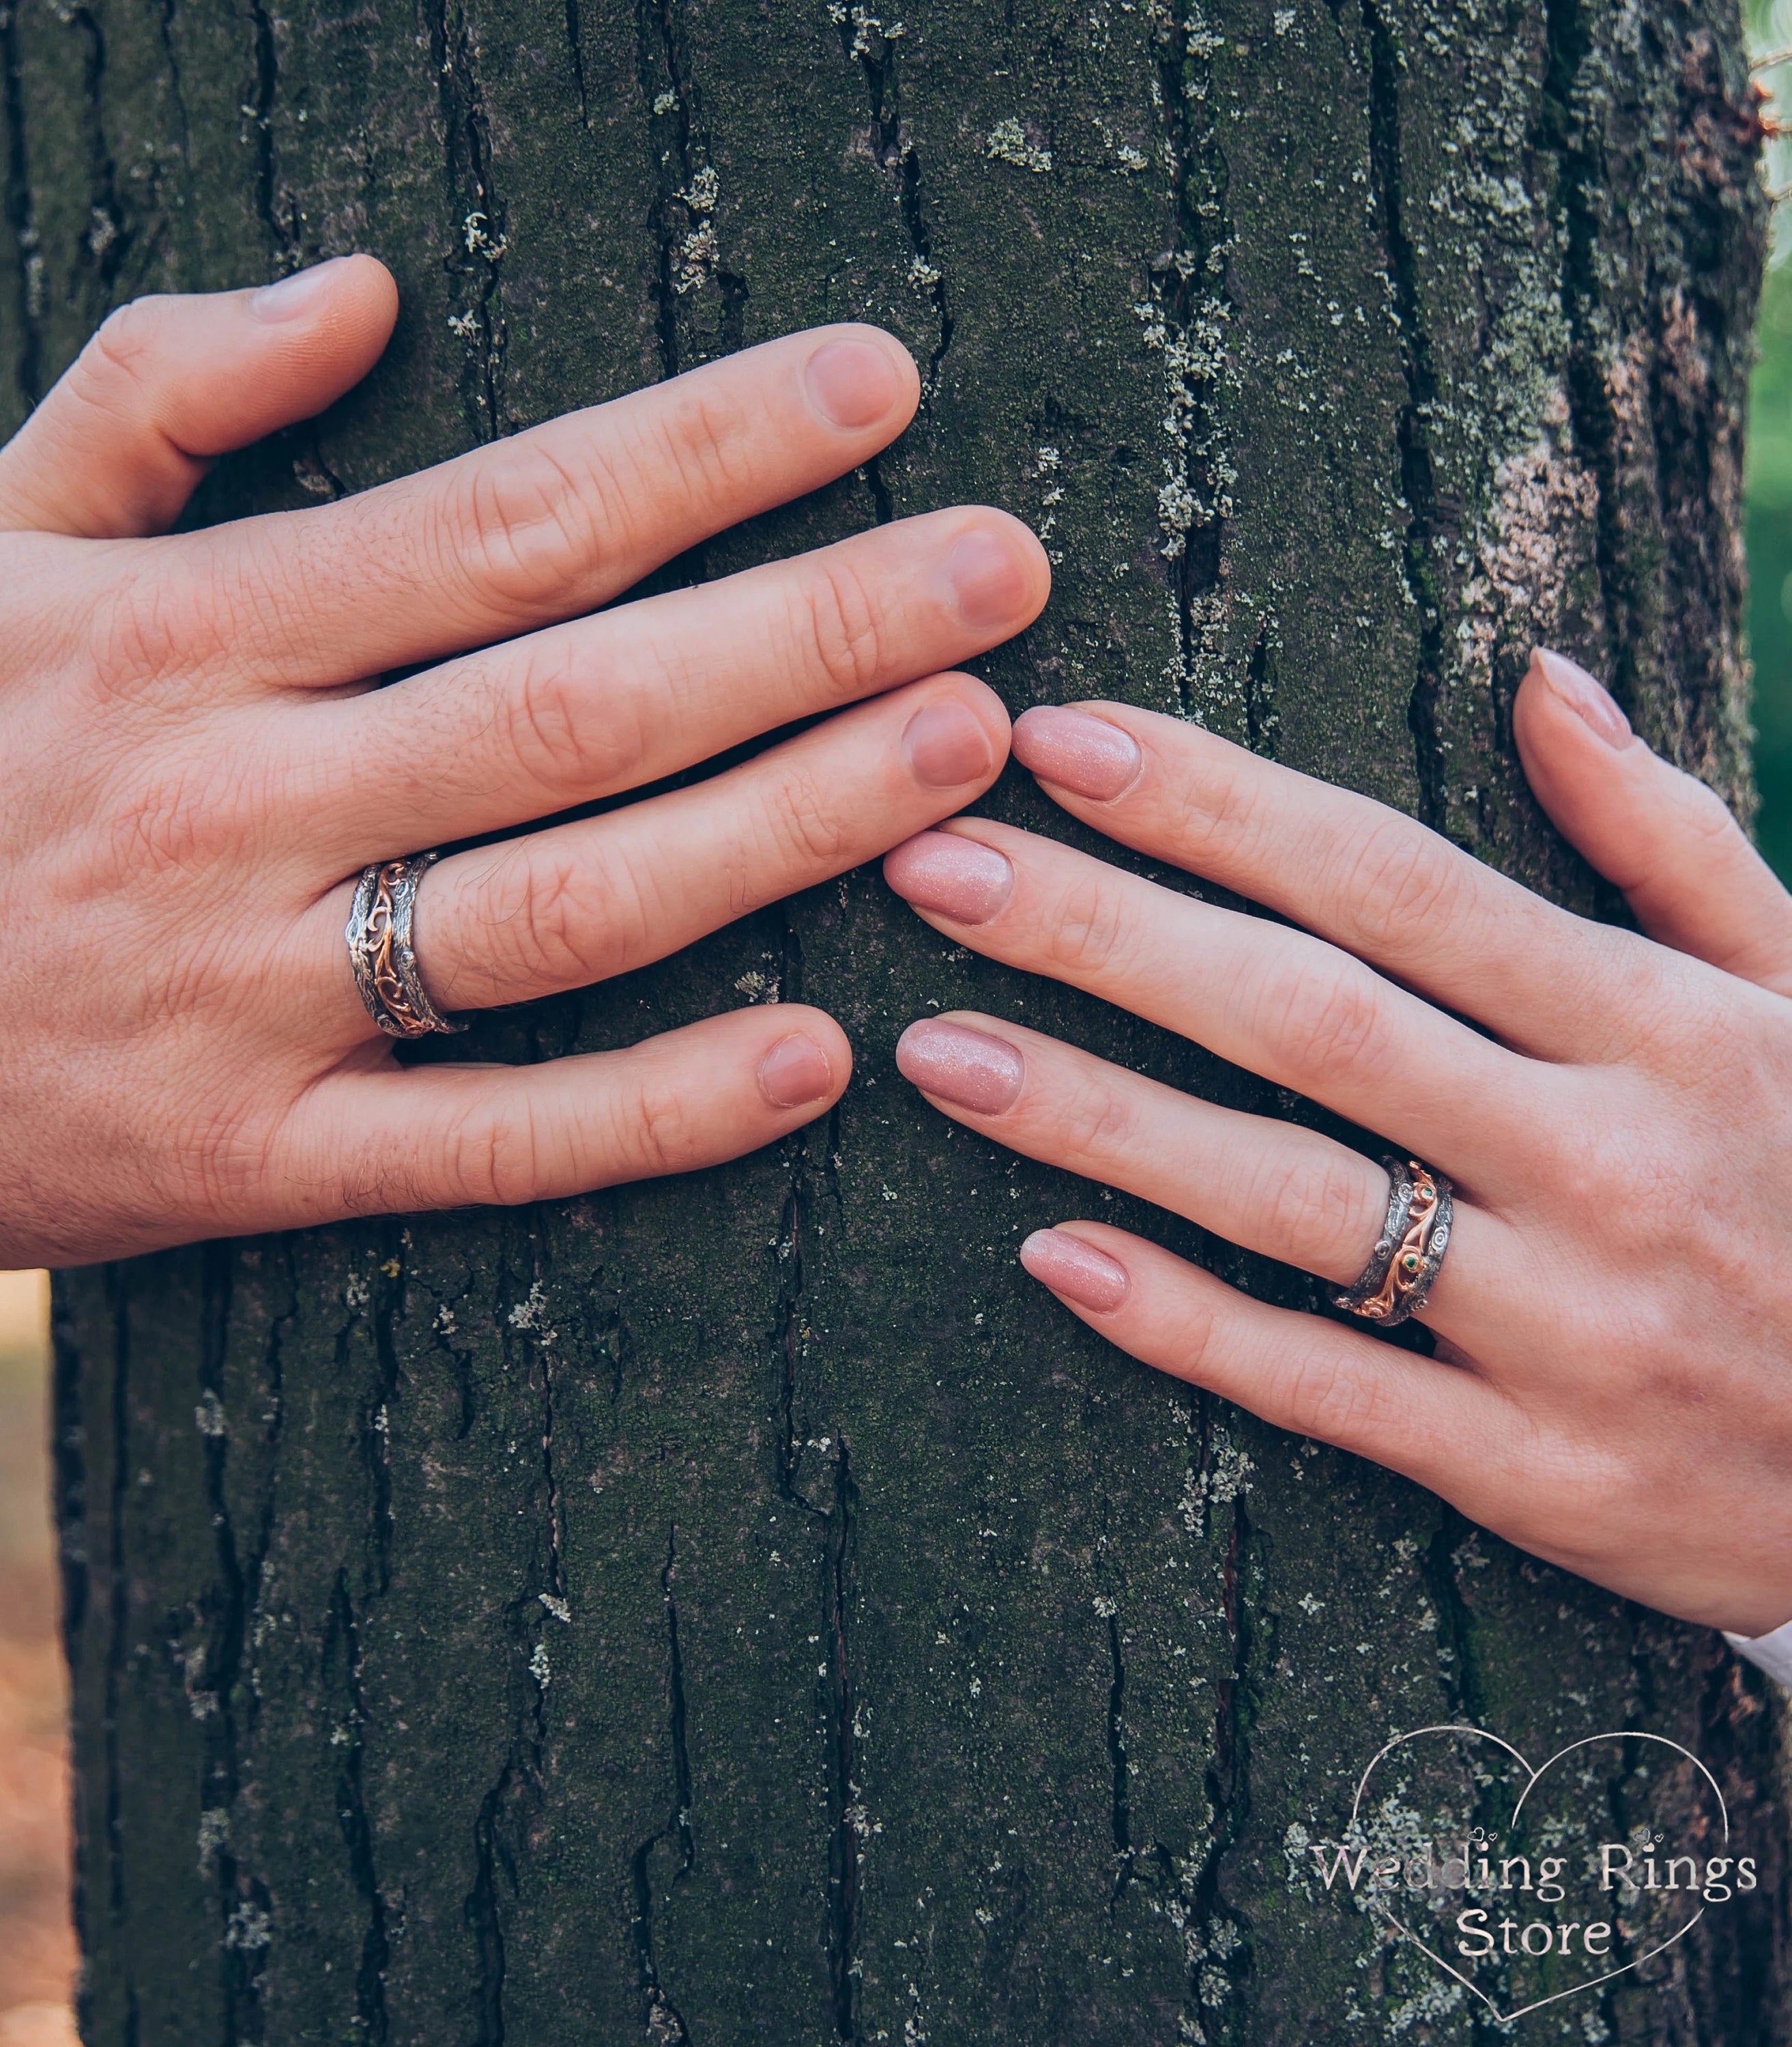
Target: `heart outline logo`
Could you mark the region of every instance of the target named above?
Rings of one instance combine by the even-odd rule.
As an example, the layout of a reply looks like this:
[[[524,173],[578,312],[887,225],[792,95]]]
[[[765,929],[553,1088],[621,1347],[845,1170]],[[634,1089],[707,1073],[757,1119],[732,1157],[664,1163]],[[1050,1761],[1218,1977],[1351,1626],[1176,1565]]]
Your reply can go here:
[[[1359,1820],[1363,1797],[1374,1771],[1384,1759],[1405,1743],[1430,1735],[1465,1736],[1492,1743],[1509,1755],[1527,1774],[1527,1781],[1513,1807],[1509,1824],[1515,1827],[1527,1801],[1539,1780],[1558,1763],[1576,1751],[1601,1741],[1620,1739],[1649,1741],[1666,1747],[1693,1764],[1712,1789],[1722,1823],[1724,1846],[1729,1845],[1730,1826],[1726,1801],[1714,1776],[1698,1757],[1669,1738],[1635,1730],[1616,1730],[1587,1736],[1566,1745],[1535,1769],[1516,1747],[1484,1729],[1457,1724],[1437,1724],[1398,1734],[1382,1747],[1364,1767],[1353,1798],[1347,1833],[1361,1838]],[[1618,1978],[1676,1944],[1697,1924],[1708,1908],[1705,1903],[1672,1935],[1619,1968],[1505,2013],[1485,1991],[1422,1941],[1372,1892],[1372,1901],[1391,1927],[1484,2004],[1497,2023],[1512,2023],[1528,2014]]]

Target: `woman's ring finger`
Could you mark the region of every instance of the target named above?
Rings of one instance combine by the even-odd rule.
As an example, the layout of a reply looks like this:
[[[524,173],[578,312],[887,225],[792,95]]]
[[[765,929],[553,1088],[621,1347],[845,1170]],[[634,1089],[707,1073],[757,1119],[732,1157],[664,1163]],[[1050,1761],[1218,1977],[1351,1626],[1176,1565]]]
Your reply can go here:
[[[1484,1211],[1446,1198],[1446,1180],[1427,1168],[1409,1174],[1406,1198],[1390,1172],[1349,1147],[1301,1126],[1208,1103],[1006,1020],[950,1014],[911,1025],[897,1048],[900,1070],[939,1107],[1012,1149],[1144,1198],[1236,1244],[1314,1274],[1369,1300],[1397,1273],[1390,1301],[1403,1310],[1360,1318],[1386,1326],[1411,1313],[1468,1351],[1500,1306],[1519,1248],[1511,1229]],[[1432,1192],[1415,1210],[1411,1192],[1422,1184]],[[1416,1271],[1399,1263],[1410,1252],[1420,1260]]]

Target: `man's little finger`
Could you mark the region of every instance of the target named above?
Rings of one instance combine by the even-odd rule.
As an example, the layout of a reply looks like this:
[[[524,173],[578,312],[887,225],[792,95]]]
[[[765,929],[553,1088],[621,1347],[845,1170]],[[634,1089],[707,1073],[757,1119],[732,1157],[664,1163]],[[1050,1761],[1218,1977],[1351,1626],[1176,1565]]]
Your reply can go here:
[[[843,1091],[851,1070],[851,1049],[840,1027],[822,1011],[793,1004],[751,1006],[611,1052],[575,1056],[525,1067],[444,1064],[396,1071],[388,1062],[335,1074],[317,1085],[295,1109],[277,1167],[261,1184],[273,1190],[279,1211],[250,1217],[232,1209],[231,1228],[253,1230],[303,1227],[348,1216],[555,1199],[614,1184],[706,1168],[755,1150],[823,1114]]]

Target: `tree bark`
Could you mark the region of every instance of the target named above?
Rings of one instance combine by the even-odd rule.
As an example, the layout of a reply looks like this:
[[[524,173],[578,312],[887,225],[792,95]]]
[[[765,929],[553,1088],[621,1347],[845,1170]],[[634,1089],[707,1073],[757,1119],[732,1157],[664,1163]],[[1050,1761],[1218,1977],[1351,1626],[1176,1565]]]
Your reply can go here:
[[[1276,2042],[1503,2037],[1360,1915],[1295,1880],[1300,1836],[1336,1834],[1368,1757],[1401,1728],[1469,1720],[1538,1755],[1605,1728],[1667,1734],[1710,1763],[1763,1883],[1630,1977],[1527,2019],[1526,2037],[1746,2044],[1786,2038],[1788,1881],[1775,1695],[1720,1643],[1526,1558],[1411,1485],[1150,1373],[1104,1347],[1016,1270],[1024,1232],[1094,1205],[1272,1300],[1316,1305],[1314,1283],[951,1128],[896,1077],[896,1035],[935,1005],[1011,1013],[1217,1100],[1337,1127],[1315,1109],[1101,1005],[945,947],[870,871],[743,921],[660,968],[481,1023],[475,1054],[522,1062],[622,1043],[745,1000],[802,996],[842,1020],[859,1064],[832,1119],[722,1172],[514,1213],[422,1217],[205,1247],[64,1276],[57,1287],[59,1507],[75,1690],[83,2037],[91,2043],[689,2041]],[[926,380],[915,425],[863,472],[674,563],[660,584],[710,577],[905,513],[968,498],[1006,505],[1046,536],[1056,591],[1039,625],[981,665],[1012,709],[1093,693],[1163,709],[1400,807],[1559,900],[1613,907],[1542,823],[1515,767],[1508,706],[1534,640],[1605,674],[1640,731],[1744,806],[1747,785],[1738,500],[1745,385],[1766,213],[1737,23],[1729,0],[1329,0],[1172,10],[1155,0],[908,0],[885,10],[739,0],[15,0],[1,16],[4,424],[16,424],[114,303],[145,290],[229,287],[354,247],[384,257],[404,295],[397,338],[367,385],[322,420],[218,466],[199,519],[335,497],[807,323],[864,316],[901,335]],[[1061,836],[1078,830],[1011,774],[988,807]],[[1635,1743],[1596,1789],[1621,1817],[1647,1772]]]

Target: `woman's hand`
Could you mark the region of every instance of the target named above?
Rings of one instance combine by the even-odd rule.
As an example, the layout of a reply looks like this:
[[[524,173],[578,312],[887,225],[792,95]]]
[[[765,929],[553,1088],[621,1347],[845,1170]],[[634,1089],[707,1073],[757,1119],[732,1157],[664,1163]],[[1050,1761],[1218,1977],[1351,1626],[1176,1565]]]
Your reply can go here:
[[[861,463],[907,424],[919,389],[908,357],[877,330],[849,326],[788,337],[339,503],[162,539],[211,457],[320,410],[367,372],[390,335],[397,295],[383,267],[354,257],[255,292],[138,301],[111,319],[0,457],[0,908],[10,967],[0,1039],[0,1264],[64,1263],[379,1210],[534,1199],[720,1161],[760,1146],[826,1110],[848,1079],[847,1042],[825,1015],[799,1005],[748,1007],[621,1051],[521,1068],[435,1065],[401,1072],[359,998],[343,934],[358,870],[448,841],[495,833],[668,776],[792,720],[871,699],[699,785],[443,860],[421,884],[415,937],[424,990],[443,1010],[514,1002],[615,975],[876,854],[981,793],[1004,759],[1008,722],[989,690],[943,668],[1010,637],[1041,609],[1049,573],[1031,535],[1001,513],[965,507],[908,520],[719,582],[587,615],[700,540]],[[440,663],[381,689],[383,671]]]
[[[1028,711],[1016,726],[1015,753],[1066,810],[1112,837],[1295,919],[1318,936],[1202,904],[1028,833],[965,818],[895,850],[885,873],[931,923],[964,946],[1090,990],[1380,1132],[1456,1182],[1455,1231],[1422,1317],[1438,1337],[1436,1361],[1379,1341],[1363,1327],[1263,1306],[1144,1240],[1086,1221],[1036,1232],[1020,1253],[1028,1269],[1117,1346],[1267,1418],[1401,1470],[1515,1543],[1651,1607],[1755,1637],[1792,1615],[1792,903],[1716,797],[1635,739],[1613,701],[1571,662],[1538,652],[1515,702],[1516,737],[1534,790],[1562,833],[1626,893],[1647,937],[1583,921],[1504,879],[1399,814],[1267,762],[1177,721],[1109,703]],[[1374,1161],[1311,1131],[1206,1105],[1008,1022],[966,1014],[916,1023],[900,1041],[900,1068],[942,1111],[1010,1147],[1150,1198],[1235,1241],[1347,1287],[1363,1271],[1385,1221],[1390,1180]]]

